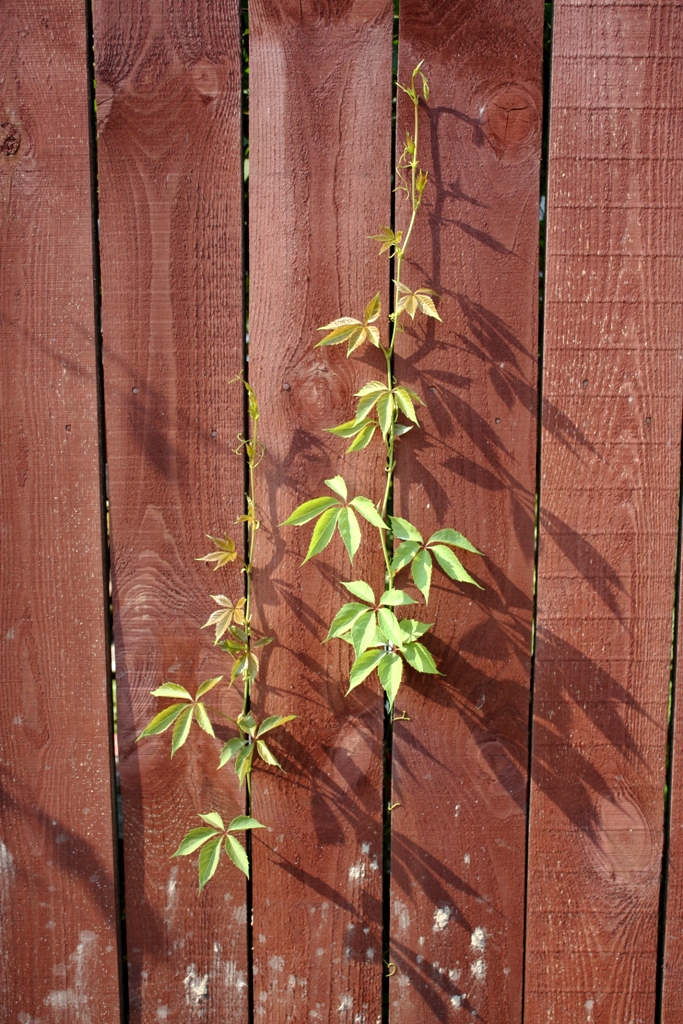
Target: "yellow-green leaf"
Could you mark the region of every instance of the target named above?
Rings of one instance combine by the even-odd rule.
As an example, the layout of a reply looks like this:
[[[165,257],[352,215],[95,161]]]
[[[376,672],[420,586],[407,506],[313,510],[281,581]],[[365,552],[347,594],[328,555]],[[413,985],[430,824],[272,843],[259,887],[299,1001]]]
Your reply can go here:
[[[183,746],[186,741],[190,731],[194,709],[193,705],[183,709],[177,719],[174,728],[172,742],[171,756],[172,758],[179,748]]]
[[[302,563],[303,566],[310,558],[324,550],[331,541],[342,508],[338,506],[330,508],[321,515],[314,529],[306,557]]]

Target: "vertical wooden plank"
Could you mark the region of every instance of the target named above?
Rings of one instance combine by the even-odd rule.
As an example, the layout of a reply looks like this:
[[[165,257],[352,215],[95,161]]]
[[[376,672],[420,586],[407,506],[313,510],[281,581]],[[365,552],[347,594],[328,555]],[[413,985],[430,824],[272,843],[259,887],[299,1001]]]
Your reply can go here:
[[[314,349],[317,327],[342,314],[356,315],[378,290],[386,307],[389,269],[367,237],[390,217],[391,61],[392,4],[387,0],[358,0],[335,4],[256,0],[250,6],[250,376],[263,404],[262,436],[268,450],[260,474],[258,514],[263,524],[255,585],[261,625],[276,641],[266,652],[257,703],[258,716],[280,711],[298,714],[280,745],[287,777],[259,772],[254,781],[254,814],[270,831],[254,835],[254,1012],[256,1021],[362,1021],[373,1024],[381,1018],[382,770],[383,709],[377,687],[362,687],[345,699],[349,649],[340,642],[320,647],[332,618],[345,599],[339,580],[364,578],[377,587],[382,578],[381,559],[358,555],[352,571],[340,542],[301,569],[310,530],[276,529],[298,502],[325,493],[324,479],[342,471],[351,494],[366,493],[375,501],[383,488],[382,447],[341,459],[346,446],[322,431],[351,417],[356,389],[379,373],[378,353],[370,351],[348,361],[342,349]]]
[[[529,859],[526,1022],[585,1020],[595,1024],[654,1019],[665,753],[679,487],[682,373],[680,268],[683,66],[680,60],[681,3],[559,2],[555,3],[551,122],[541,495],[541,521]]]
[[[421,162],[431,173],[411,255],[408,283],[435,289],[443,324],[419,320],[400,337],[395,374],[424,398],[423,427],[399,443],[395,512],[416,524],[425,537],[443,526],[461,529],[487,556],[462,556],[485,591],[455,585],[436,569],[428,609],[420,616],[437,624],[432,646],[444,678],[414,675],[396,703],[399,717],[404,710],[410,719],[394,723],[391,850],[391,957],[397,968],[391,982],[391,1020],[397,1024],[458,1020],[463,1013],[496,1024],[521,1020],[528,715],[533,574],[536,413],[539,164],[541,143],[542,3],[505,0],[476,5],[402,0],[399,51],[400,78],[405,81],[420,59],[430,85],[429,103],[420,107]],[[410,104],[399,102],[398,147],[412,128]],[[407,221],[405,202],[398,202],[397,226]]]
[[[197,730],[170,765],[170,734],[135,744],[135,738],[159,706],[149,692],[168,678],[194,691],[202,679],[225,672],[227,656],[213,647],[211,634],[198,631],[214,607],[210,593],[242,593],[244,584],[237,568],[213,577],[208,567],[193,560],[210,546],[204,534],[223,535],[243,510],[244,464],[232,451],[243,425],[241,388],[227,383],[242,368],[242,199],[239,2],[208,5],[191,0],[168,4],[158,0],[96,0],[94,7],[98,112],[103,324],[113,580],[131,1020],[247,1021],[246,889],[243,876],[226,863],[200,899],[196,892],[196,858],[171,863],[170,857],[184,831],[199,824],[197,813],[215,809],[230,817],[245,807],[231,771],[216,773],[220,743]],[[219,694],[213,703],[234,716],[238,708],[237,694]]]
[[[683,770],[682,766],[683,750],[683,696],[680,679],[683,662],[683,632],[681,628],[681,616],[683,612],[681,598],[682,592],[679,575],[679,596],[677,612],[678,624],[677,666],[674,695],[673,743],[671,773],[671,807],[669,825],[666,888],[664,951],[661,1024],[677,1024],[681,1013],[681,993],[683,989]],[[674,218],[681,218],[680,208],[673,211]]]
[[[0,1001],[4,1020],[113,1022],[119,1017],[119,992],[107,667],[94,310],[87,44],[83,3],[59,0],[49,6],[10,0],[0,11],[0,414],[2,510],[0,516],[0,891]]]

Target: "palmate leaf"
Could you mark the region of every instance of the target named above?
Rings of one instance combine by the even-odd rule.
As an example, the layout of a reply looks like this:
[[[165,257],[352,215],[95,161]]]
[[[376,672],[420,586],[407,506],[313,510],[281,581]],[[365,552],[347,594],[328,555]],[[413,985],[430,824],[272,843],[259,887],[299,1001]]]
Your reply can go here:
[[[400,296],[396,307],[397,315],[404,311],[414,319],[415,314],[418,310],[427,315],[440,321],[442,321],[436,309],[431,296],[436,294],[431,289],[425,288],[419,288],[412,292],[406,285],[399,283],[397,285]]]
[[[207,537],[215,544],[216,550],[196,559],[197,560],[208,562],[215,562],[214,571],[231,562],[236,560],[238,556],[236,545],[227,535],[223,538],[217,538],[207,534]]]
[[[368,236],[371,239],[382,243],[379,252],[380,255],[386,251],[389,251],[389,256],[393,255],[392,249],[396,250],[400,245],[402,238],[402,231],[395,232],[389,227],[381,227],[378,235]]]
[[[316,347],[340,344],[347,341],[347,358],[368,339],[376,347],[380,347],[380,334],[378,328],[372,325],[379,317],[381,310],[381,305],[379,293],[370,300],[365,309],[363,321],[348,317],[341,317],[318,329],[329,332],[324,338],[317,343]]]

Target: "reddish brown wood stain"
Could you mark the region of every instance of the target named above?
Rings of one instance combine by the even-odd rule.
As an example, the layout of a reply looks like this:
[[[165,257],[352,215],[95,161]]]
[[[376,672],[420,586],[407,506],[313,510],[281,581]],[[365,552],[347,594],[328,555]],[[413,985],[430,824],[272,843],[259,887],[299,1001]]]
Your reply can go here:
[[[507,0],[486,5],[406,2],[401,5],[400,78],[404,81],[421,58],[430,86],[429,102],[420,112],[421,159],[431,175],[408,269],[409,282],[433,287],[443,324],[418,322],[401,337],[395,373],[423,396],[423,427],[400,442],[395,508],[428,535],[439,527],[456,526],[487,554],[484,560],[465,554],[467,566],[487,589],[482,593],[453,584],[436,569],[429,607],[420,617],[437,624],[431,644],[445,678],[413,676],[396,703],[411,719],[394,724],[393,810],[391,818],[391,957],[397,969],[391,983],[391,1020],[403,1024],[455,1020],[464,1014],[494,1024],[520,1021],[523,938],[527,752],[535,478],[538,208],[541,113],[542,4]],[[398,146],[412,127],[410,104],[400,101]],[[396,215],[399,227],[407,219],[404,202]]]
[[[86,1021],[105,1024],[118,1020],[119,1003],[107,685],[92,262],[92,234],[85,21],[83,4],[60,0],[46,7],[12,0],[2,5],[0,16],[0,432],[2,448],[0,567],[0,1016],[7,1021]]]
[[[324,479],[342,471],[351,491],[379,499],[383,482],[381,446],[342,459],[345,446],[321,431],[352,416],[355,390],[382,371],[373,351],[347,361],[342,349],[314,349],[317,327],[340,315],[357,315],[378,290],[386,304],[389,272],[367,236],[389,221],[391,110],[391,2],[379,0],[328,5],[257,1],[250,7],[250,277],[251,299],[250,375],[264,406],[263,435],[268,451],[260,478],[258,511],[263,523],[256,584],[258,610],[264,630],[275,637],[259,692],[258,713],[292,712],[299,716],[280,740],[287,776],[259,773],[254,780],[254,814],[270,828],[254,837],[254,1014],[269,1024],[306,1021],[373,1022],[381,1015],[382,702],[375,684],[344,698],[349,665],[348,648],[339,641],[321,646],[332,618],[345,599],[339,580],[365,578],[378,587],[382,577],[381,560],[357,558],[352,571],[340,543],[301,569],[311,529],[276,528],[300,501],[325,493]]]
[[[242,510],[243,464],[232,452],[243,425],[241,388],[228,383],[242,367],[242,197],[239,4],[235,2],[207,7],[190,2],[96,0],[95,7],[104,352],[122,793],[124,806],[125,873],[131,1020],[189,1020],[247,1022],[246,890],[243,876],[226,862],[200,900],[196,892],[196,857],[173,863],[169,857],[188,828],[198,825],[197,813],[215,809],[228,818],[244,809],[244,798],[230,769],[216,773],[220,743],[197,730],[170,765],[170,734],[135,744],[135,738],[159,706],[149,692],[167,678],[183,684],[193,693],[200,680],[229,670],[229,660],[199,628],[214,608],[210,593],[241,594],[244,585],[237,569],[216,573],[193,560],[210,547],[205,535],[230,530]],[[238,713],[236,692],[214,702]]]
[[[681,430],[680,162],[683,140],[681,110],[680,3],[560,3],[555,4],[551,124],[541,497],[541,524],[531,800],[525,1021],[605,1023],[654,1020],[663,797]],[[669,1021],[680,1020],[680,988]]]

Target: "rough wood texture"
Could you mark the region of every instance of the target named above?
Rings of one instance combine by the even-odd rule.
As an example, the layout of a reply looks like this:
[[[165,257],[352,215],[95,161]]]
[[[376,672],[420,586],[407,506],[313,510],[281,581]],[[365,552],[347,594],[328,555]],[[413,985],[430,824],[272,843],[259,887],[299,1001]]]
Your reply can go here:
[[[526,998],[526,1023],[585,1021],[595,1024],[654,1019],[665,753],[680,456],[682,368],[680,163],[683,139],[683,66],[679,58],[682,3],[575,3],[555,3],[550,161],[541,495],[541,524],[530,826]]]
[[[343,349],[314,349],[317,327],[342,314],[357,316],[376,291],[387,301],[388,268],[367,236],[389,220],[390,182],[392,4],[386,0],[358,0],[329,5],[293,0],[257,0],[250,6],[250,273],[251,295],[250,374],[264,409],[262,429],[268,452],[261,471],[258,512],[263,524],[256,588],[259,613],[264,630],[276,639],[265,661],[257,713],[291,712],[300,716],[279,739],[286,775],[258,773],[254,783],[254,813],[270,830],[254,836],[254,1019],[275,1023],[311,1021],[374,1024],[381,1014],[382,770],[383,709],[377,686],[364,686],[345,699],[349,649],[339,641],[321,646],[331,619],[346,598],[338,580],[364,578],[377,586],[382,579],[381,557],[357,558],[352,571],[340,542],[300,569],[312,528],[276,528],[300,501],[325,493],[324,479],[342,471],[351,491],[379,499],[383,485],[381,446],[342,459],[346,446],[322,431],[351,417],[354,391],[377,374],[382,361],[374,351],[346,360]]]
[[[62,0],[49,5],[9,0],[0,10],[0,441],[2,448],[2,510],[0,518],[0,681],[0,1014],[6,1021],[85,1021],[106,1024],[118,1020],[119,1006],[110,742],[108,732],[107,659],[95,343],[86,34],[83,4]]]
[[[104,352],[121,779],[124,813],[126,904],[131,1020],[247,1021],[246,891],[244,877],[224,863],[207,892],[197,898],[196,857],[170,862],[170,856],[186,829],[200,824],[196,813],[216,809],[228,818],[245,807],[232,770],[216,773],[220,742],[197,730],[170,764],[170,733],[135,744],[135,737],[161,705],[149,693],[166,678],[185,684],[192,693],[201,680],[229,670],[229,660],[199,628],[214,608],[210,593],[241,594],[244,584],[236,567],[216,573],[194,560],[211,546],[204,535],[242,529],[231,526],[243,509],[243,462],[231,452],[243,427],[241,387],[227,384],[242,367],[242,198],[239,6],[237,0],[218,5],[189,0],[168,4],[158,0],[97,0],[95,7]],[[220,693],[211,703],[237,712],[237,693]]]
[[[681,668],[683,664],[683,631],[681,627],[681,618],[683,611],[679,579],[677,670],[675,684],[674,723],[674,736],[672,760],[671,808],[666,882],[665,933],[661,1024],[678,1024],[681,1013],[681,994],[683,990],[683,689],[681,682]],[[680,209],[674,215],[682,220]]]
[[[423,427],[400,442],[395,509],[428,536],[437,528],[457,527],[487,554],[484,560],[464,554],[466,564],[486,591],[455,585],[436,568],[428,609],[420,616],[437,624],[431,645],[445,678],[413,675],[396,703],[411,719],[394,725],[393,800],[399,805],[391,815],[391,957],[397,968],[391,983],[391,1021],[404,1024],[457,1020],[463,1014],[494,1024],[520,1021],[523,938],[527,756],[534,534],[538,272],[538,220],[541,113],[542,4],[507,0],[482,5],[406,0],[401,4],[400,79],[405,81],[420,59],[430,85],[429,103],[421,109],[421,161],[431,174],[406,276],[412,285],[424,284],[437,291],[443,324],[418,318],[399,342],[396,375],[421,395]],[[412,127],[412,105],[400,99],[398,147]],[[407,221],[406,204],[398,203],[397,226]]]

